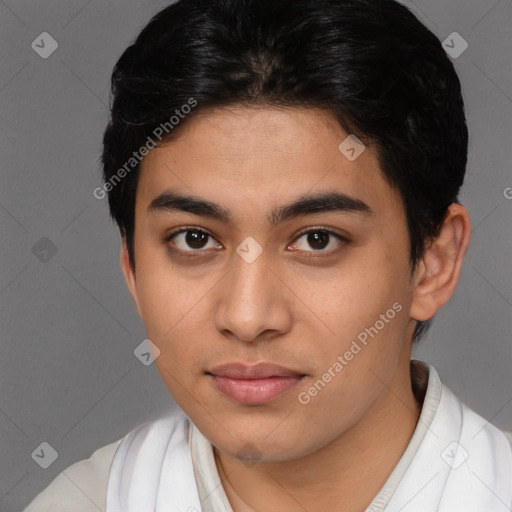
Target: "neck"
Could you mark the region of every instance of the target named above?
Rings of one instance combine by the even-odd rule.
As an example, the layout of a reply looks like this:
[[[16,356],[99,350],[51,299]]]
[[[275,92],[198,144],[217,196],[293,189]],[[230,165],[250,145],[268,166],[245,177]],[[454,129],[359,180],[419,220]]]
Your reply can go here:
[[[214,448],[215,459],[224,488],[234,512],[251,512],[265,510],[286,510],[292,512],[338,510],[343,502],[343,512],[361,512],[367,508],[384,484],[403,454],[414,432],[421,410],[421,405],[416,399],[412,389],[409,367],[388,387],[384,386],[381,396],[357,424],[330,443],[313,453],[299,459],[276,462],[260,462],[250,467],[241,461],[226,455]]]

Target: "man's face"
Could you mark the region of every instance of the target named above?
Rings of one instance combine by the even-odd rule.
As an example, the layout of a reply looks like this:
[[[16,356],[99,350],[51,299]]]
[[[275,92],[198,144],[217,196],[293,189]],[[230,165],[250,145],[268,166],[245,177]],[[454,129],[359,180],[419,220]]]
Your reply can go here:
[[[368,146],[353,162],[348,157],[353,152],[337,148],[348,136],[329,114],[318,110],[243,108],[215,110],[194,119],[176,140],[154,150],[142,161],[136,199],[135,253],[136,273],[131,273],[131,290],[151,341],[161,350],[155,364],[176,402],[213,444],[232,457],[251,448],[263,460],[290,460],[313,453],[357,425],[385,419],[395,407],[403,407],[399,398],[409,373],[410,341],[414,325],[409,316],[411,293],[408,232],[402,202],[380,172],[374,151]],[[269,378],[257,383],[210,376],[216,366],[228,363],[242,363],[249,366],[262,362],[279,364],[299,374],[297,378]],[[159,196],[170,192],[216,204],[231,220],[212,216],[210,210],[182,211],[183,205]],[[328,193],[350,197],[325,210],[326,201],[291,213],[282,206]],[[174,232],[190,230],[168,239]]]

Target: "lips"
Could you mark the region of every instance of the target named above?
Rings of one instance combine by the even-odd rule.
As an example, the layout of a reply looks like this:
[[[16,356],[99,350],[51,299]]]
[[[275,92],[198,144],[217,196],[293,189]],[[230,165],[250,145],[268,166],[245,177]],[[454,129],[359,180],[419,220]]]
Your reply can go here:
[[[260,363],[252,366],[248,366],[241,363],[231,363],[215,367],[207,373],[216,389],[236,402],[246,405],[260,405],[270,402],[297,385],[305,375],[297,371],[279,365],[268,363]]]
[[[255,365],[249,366],[242,363],[230,363],[218,366],[207,372],[220,377],[229,377],[235,379],[262,379],[272,377],[295,377],[303,375],[301,372],[295,371],[280,365],[269,363],[259,363]]]

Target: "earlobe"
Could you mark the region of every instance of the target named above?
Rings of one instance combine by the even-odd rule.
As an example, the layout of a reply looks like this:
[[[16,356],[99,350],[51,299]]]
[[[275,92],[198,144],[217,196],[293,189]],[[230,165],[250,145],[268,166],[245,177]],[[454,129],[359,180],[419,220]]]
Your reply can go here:
[[[120,262],[121,268],[127,285],[131,295],[135,303],[139,317],[143,318],[142,317],[137,292],[135,271],[132,266],[130,260],[125,238],[123,238],[121,247]]]
[[[464,258],[470,239],[470,224],[468,212],[463,206],[456,204],[451,204],[448,210],[438,235],[426,248],[422,260],[418,265],[414,277],[413,301],[411,305],[410,316],[417,321],[425,321],[433,317],[438,310],[450,299],[454,292],[461,272]]]

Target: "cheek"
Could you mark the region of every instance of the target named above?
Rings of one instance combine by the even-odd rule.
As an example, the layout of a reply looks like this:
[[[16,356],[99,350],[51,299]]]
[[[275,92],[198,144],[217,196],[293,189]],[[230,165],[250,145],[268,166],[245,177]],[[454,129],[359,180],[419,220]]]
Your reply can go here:
[[[318,357],[318,370],[321,375],[328,371],[338,361],[338,371],[333,370],[337,375],[329,392],[325,394],[325,402],[335,404],[341,396],[364,397],[363,389],[371,396],[380,389],[381,383],[374,375],[380,375],[385,381],[392,374],[403,347],[405,332],[408,320],[408,284],[407,261],[402,265],[398,259],[385,256],[382,251],[376,251],[373,258],[369,255],[365,257],[355,258],[342,269],[338,269],[336,273],[311,295],[309,299],[315,311],[321,311],[323,324],[319,324],[325,335],[321,343],[315,347],[315,352]],[[338,356],[342,356],[342,363],[338,360]]]
[[[180,306],[179,299],[172,294],[172,289],[165,279],[157,279],[149,278],[138,281],[138,294],[142,318],[146,328],[148,335],[156,345],[161,345],[163,340],[172,333],[173,327],[179,319],[179,312],[182,308]]]
[[[369,261],[365,258],[334,270],[329,277],[321,282],[317,282],[318,286],[313,287],[310,282],[302,282],[303,287],[308,289],[307,304],[324,321],[326,334],[342,339],[346,339],[355,336],[364,328],[374,324],[395,302],[400,300],[403,294],[400,277],[395,269],[384,266],[377,261]],[[299,290],[301,285],[297,283]]]
[[[180,375],[193,375],[200,363],[203,352],[205,338],[200,334],[206,332],[207,319],[210,314],[204,309],[209,306],[206,297],[213,284],[206,279],[198,280],[185,278],[181,272],[169,271],[169,267],[163,267],[147,265],[141,272],[137,285],[141,313],[148,337],[160,350],[160,355],[155,361],[158,368],[168,386],[172,385],[173,380],[166,372],[177,378]]]
[[[149,254],[146,258],[141,258],[140,265],[137,270],[137,293],[141,310],[141,314],[148,333],[154,337],[157,344],[163,342],[170,336],[183,324],[197,317],[197,312],[200,308],[201,300],[208,291],[208,284],[205,280],[189,279],[170,260],[159,254]]]

